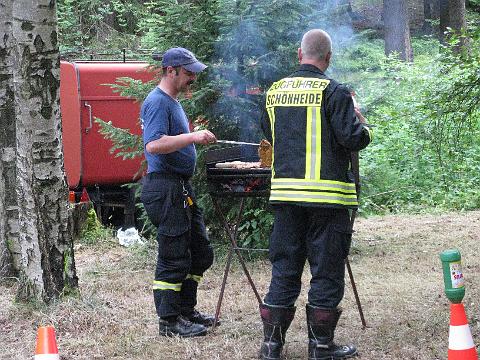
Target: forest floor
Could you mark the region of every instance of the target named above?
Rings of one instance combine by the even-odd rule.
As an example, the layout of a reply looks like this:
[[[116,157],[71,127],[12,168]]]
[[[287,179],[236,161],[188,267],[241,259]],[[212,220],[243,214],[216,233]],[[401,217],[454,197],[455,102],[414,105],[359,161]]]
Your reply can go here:
[[[221,313],[222,324],[204,337],[191,339],[165,338],[157,336],[158,327],[151,296],[151,282],[155,259],[155,250],[152,245],[134,248],[123,248],[113,239],[92,245],[80,244],[76,246],[76,262],[80,284],[80,295],[67,297],[47,307],[14,304],[15,282],[0,284],[0,359],[33,359],[37,327],[47,324],[55,325],[61,359],[128,359],[141,360],[164,359],[255,359],[262,336],[262,327],[255,298],[241,269],[236,260],[229,276]],[[336,339],[339,343],[351,341],[359,347],[359,359],[368,360],[412,359],[430,360],[447,358],[449,322],[449,303],[444,294],[443,278],[439,252],[456,246],[461,252],[466,285],[465,306],[475,344],[480,344],[480,257],[478,251],[480,240],[480,211],[469,212],[428,215],[389,216],[358,219],[350,260],[362,303],[368,328],[362,329],[350,282],[346,280],[345,298],[342,303],[345,312],[339,323]],[[284,359],[307,359],[307,340],[304,310],[309,273],[305,270],[302,293],[297,303],[297,314],[287,334]],[[199,300],[200,310],[214,312],[219,293],[226,256],[219,255],[213,268],[207,272],[200,288]],[[247,263],[261,295],[265,294],[268,285],[270,269],[268,261],[258,259]]]

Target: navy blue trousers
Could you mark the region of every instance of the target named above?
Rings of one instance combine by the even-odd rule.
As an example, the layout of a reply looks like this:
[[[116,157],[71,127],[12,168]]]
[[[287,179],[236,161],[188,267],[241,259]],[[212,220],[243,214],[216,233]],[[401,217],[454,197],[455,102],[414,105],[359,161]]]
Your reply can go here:
[[[158,253],[153,294],[157,313],[160,318],[167,318],[191,311],[197,305],[197,286],[203,274],[213,263],[213,250],[207,235],[202,210],[196,205],[193,190],[187,180],[174,175],[149,175],[144,178],[141,200],[151,221],[157,228]],[[185,189],[194,203],[190,206],[186,205]]]
[[[307,259],[310,266],[311,275],[310,288],[308,294],[308,303],[314,306],[328,308],[336,308],[343,298],[344,292],[345,259],[348,255],[351,242],[351,233],[349,213],[347,209],[336,209],[300,206],[294,205],[273,205],[275,219],[269,246],[269,258],[272,264],[272,276],[269,290],[264,300],[266,304],[287,307],[293,306],[301,290],[301,277]]]

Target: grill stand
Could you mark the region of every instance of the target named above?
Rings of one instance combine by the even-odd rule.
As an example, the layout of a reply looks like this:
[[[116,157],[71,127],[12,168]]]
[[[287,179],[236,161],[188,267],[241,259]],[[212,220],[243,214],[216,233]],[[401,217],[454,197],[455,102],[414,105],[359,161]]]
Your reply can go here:
[[[212,200],[217,214],[221,219],[231,243],[227,259],[220,292],[217,304],[214,323],[212,328],[216,327],[219,317],[224,294],[224,292],[234,252],[236,254],[240,262],[244,272],[259,304],[262,305],[262,300],[250,275],[240,251],[242,249],[237,246],[238,227],[242,217],[245,198],[241,198],[237,218],[233,224],[229,223],[221,209],[220,203],[221,199],[212,196]]]

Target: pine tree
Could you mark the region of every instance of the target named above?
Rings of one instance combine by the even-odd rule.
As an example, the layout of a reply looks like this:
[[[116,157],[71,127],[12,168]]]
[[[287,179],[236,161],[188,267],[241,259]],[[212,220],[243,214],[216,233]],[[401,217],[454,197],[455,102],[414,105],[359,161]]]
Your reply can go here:
[[[263,94],[273,82],[291,73],[298,62],[296,55],[302,34],[312,28],[323,28],[331,33],[334,41],[340,43],[340,37],[348,38],[353,35],[349,22],[348,7],[334,0],[324,2],[310,1],[279,0],[274,2],[266,0],[205,0],[184,2],[152,0],[144,4],[150,14],[140,21],[139,27],[143,33],[142,46],[153,49],[160,54],[171,47],[181,46],[192,50],[200,60],[208,65],[210,69],[200,74],[194,86],[193,97],[180,100],[194,126],[206,126],[220,139],[251,141],[259,141],[262,135],[260,129],[260,113],[264,99]],[[143,143],[138,136],[97,119],[105,136],[112,140],[118,156],[130,157],[143,155]],[[122,95],[135,96],[140,102],[145,98],[148,87],[123,78],[115,87]],[[209,202],[202,162],[203,149],[200,147],[198,170],[194,180],[199,195],[199,202],[204,204]],[[259,200],[251,200],[245,209],[260,207]],[[214,220],[209,229],[221,227]],[[211,203],[204,208],[211,209]],[[216,218],[207,214],[208,219]]]

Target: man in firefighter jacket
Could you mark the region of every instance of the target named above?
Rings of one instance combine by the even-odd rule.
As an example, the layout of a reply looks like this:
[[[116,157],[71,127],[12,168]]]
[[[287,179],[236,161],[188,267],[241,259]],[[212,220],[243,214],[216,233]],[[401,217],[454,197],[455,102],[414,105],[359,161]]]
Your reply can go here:
[[[206,327],[213,324],[214,317],[201,313],[195,309],[197,302],[197,286],[204,272],[213,264],[213,251],[206,232],[201,209],[197,206],[194,193],[189,181],[195,170],[196,156],[195,144],[208,144],[216,141],[215,136],[207,130],[190,132],[187,117],[176,97],[181,93],[187,91],[195,79],[197,74],[207,68],[189,50],[182,48],[171,48],[163,55],[162,64],[163,74],[159,85],[147,96],[142,105],[141,114],[145,157],[148,165],[147,173],[143,180],[143,186],[141,199],[151,221],[157,228],[158,254],[153,291],[155,305],[159,320],[159,335],[189,337],[205,335]]]
[[[341,313],[338,306],[344,294],[345,259],[349,252],[351,237],[349,210],[358,207],[355,184],[350,170],[350,153],[365,148],[372,139],[372,132],[364,123],[364,118],[354,106],[352,97],[347,88],[323,74],[329,65],[332,53],[330,36],[322,30],[314,29],[304,34],[298,53],[300,67],[288,77],[273,83],[266,95],[266,110],[262,119],[262,127],[267,139],[273,144],[273,157],[270,202],[274,212],[274,224],[269,246],[269,257],[272,264],[272,276],[269,290],[260,309],[265,335],[260,351],[262,359],[279,359],[287,330],[295,314],[295,302],[300,292],[302,274],[306,260],[310,263],[311,278],[306,309],[309,342],[308,349],[309,359],[341,359],[353,356],[358,352],[353,345],[339,346],[333,342],[334,332]]]

